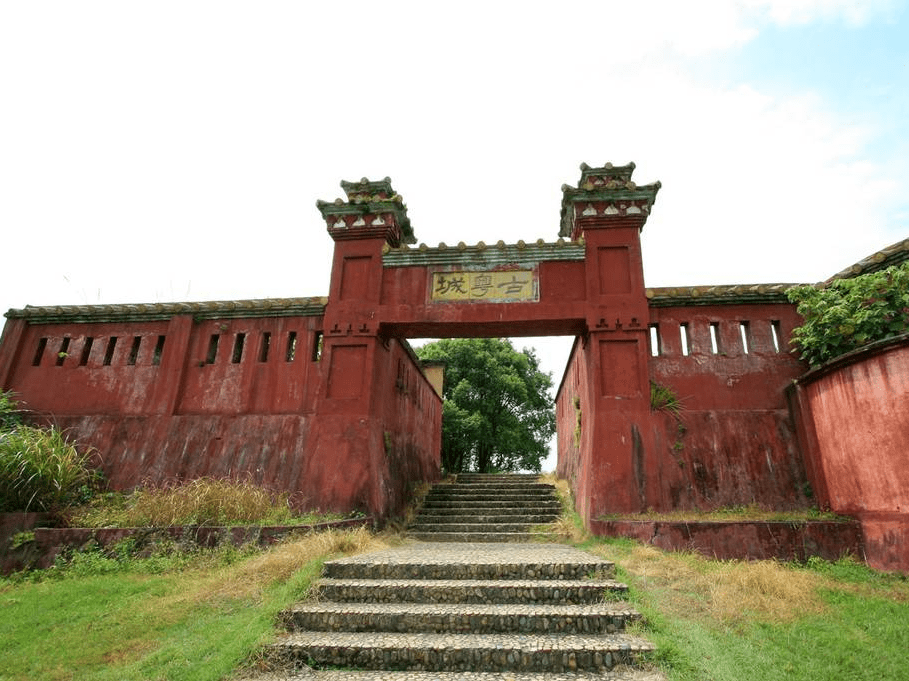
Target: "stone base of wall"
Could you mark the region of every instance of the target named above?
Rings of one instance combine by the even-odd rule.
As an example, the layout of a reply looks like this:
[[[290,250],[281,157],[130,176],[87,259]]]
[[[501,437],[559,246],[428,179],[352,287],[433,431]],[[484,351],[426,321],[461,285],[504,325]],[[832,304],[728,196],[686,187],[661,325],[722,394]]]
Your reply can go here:
[[[714,559],[753,559],[804,560],[813,555],[833,561],[848,553],[862,559],[865,555],[861,524],[857,521],[796,521],[792,522],[748,521],[697,521],[605,520],[591,522],[591,531],[599,536],[632,538],[665,550],[692,550]]]
[[[132,537],[140,548],[162,539],[209,548],[228,543],[238,546],[249,544],[269,546],[294,533],[304,533],[329,529],[353,528],[373,524],[372,518],[361,517],[309,525],[279,526],[199,527],[131,528],[33,528],[34,540],[23,544],[15,549],[11,549],[8,541],[0,545],[0,565],[4,574],[24,569],[51,567],[57,556],[67,549],[78,549],[91,544],[107,547]]]
[[[871,567],[879,570],[901,572],[909,575],[909,514],[891,513],[864,513],[859,515],[864,537],[866,560]]]

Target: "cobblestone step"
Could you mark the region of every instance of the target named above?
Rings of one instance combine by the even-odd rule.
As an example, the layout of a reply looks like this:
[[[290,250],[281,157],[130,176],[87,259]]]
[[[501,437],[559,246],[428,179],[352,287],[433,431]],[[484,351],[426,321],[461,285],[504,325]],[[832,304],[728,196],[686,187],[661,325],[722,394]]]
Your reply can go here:
[[[614,563],[564,545],[551,543],[523,545],[476,543],[459,544],[419,542],[387,552],[364,554],[327,561],[324,566],[325,577],[340,579],[430,579],[465,580],[470,579],[491,580],[495,579],[516,580],[579,580],[592,577],[607,578],[614,576]]]
[[[507,508],[511,509],[548,509],[561,512],[561,503],[557,500],[541,500],[531,503],[516,503],[512,500],[492,499],[430,499],[423,501],[423,509],[462,509],[466,510]]]
[[[508,533],[490,532],[486,533],[446,532],[416,532],[408,531],[408,535],[415,539],[428,542],[447,542],[458,543],[465,542],[469,543],[473,542],[496,543],[528,542],[532,543],[550,540],[551,536],[545,533],[531,532],[516,532]]]
[[[514,533],[529,532],[543,523],[524,522],[520,523],[486,523],[482,522],[470,523],[456,523],[447,522],[443,523],[414,523],[411,527],[411,531],[422,533],[447,532],[478,533],[483,534],[493,532]]]
[[[532,514],[528,513],[518,514],[463,514],[445,513],[441,514],[433,513],[427,513],[425,510],[414,518],[413,527],[428,524],[462,524],[466,523],[475,524],[503,524],[518,523],[529,524],[533,526],[552,522],[560,516],[555,512]]]
[[[554,486],[547,483],[533,482],[510,482],[488,481],[477,481],[465,482],[460,481],[449,484],[441,483],[433,487],[438,490],[459,489],[471,489],[483,491],[490,489],[503,490],[510,490],[545,491],[550,492],[554,490]]]
[[[547,504],[541,508],[509,505],[496,507],[484,506],[469,506],[469,515],[492,515],[499,517],[519,516],[531,513],[537,514],[542,513],[558,517],[560,515],[561,505],[553,504]],[[424,506],[418,514],[437,517],[467,514],[460,506],[440,506],[428,507]]]
[[[568,633],[576,634],[613,633],[624,631],[627,622],[640,619],[640,614],[626,604],[616,603],[589,605],[390,603],[344,603],[315,602],[298,604],[286,614],[288,628],[297,631],[372,631],[442,633]]]
[[[603,602],[607,594],[620,594],[628,590],[625,584],[611,580],[431,580],[424,579],[410,580],[384,580],[323,578],[317,582],[318,595],[324,600],[383,603],[389,602],[444,603],[496,603],[579,604]]]
[[[644,654],[653,650],[653,646],[645,640],[625,634],[597,635],[436,634],[333,632],[298,632],[289,634],[273,647],[273,654],[283,661],[301,660],[312,666],[340,666],[366,669],[440,671],[535,671],[544,672],[583,671],[606,671],[620,664],[633,665],[641,661]]]
[[[249,677],[243,677],[237,681],[489,681],[666,681],[665,676],[655,671],[645,671],[624,667],[610,671],[598,672],[564,672],[560,673],[536,672],[515,673],[511,672],[449,672],[437,671],[429,672],[411,671],[407,672],[364,670],[317,670],[304,667],[295,670],[271,672]]]

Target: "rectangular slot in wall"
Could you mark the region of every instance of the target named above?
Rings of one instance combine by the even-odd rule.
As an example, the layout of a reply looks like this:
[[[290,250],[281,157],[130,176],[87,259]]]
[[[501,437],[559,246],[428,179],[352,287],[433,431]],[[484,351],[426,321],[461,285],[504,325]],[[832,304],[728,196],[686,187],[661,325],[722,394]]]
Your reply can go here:
[[[258,357],[258,361],[264,363],[268,361],[270,346],[271,332],[263,332],[261,339],[260,348]]]
[[[650,353],[652,357],[656,357],[661,354],[660,341],[659,328],[657,324],[651,324],[649,327],[649,339]]]
[[[218,334],[212,334],[210,337],[206,359],[206,364],[214,364],[217,358],[220,335]]]
[[[86,366],[90,358],[92,348],[94,339],[91,337],[86,337],[83,342],[83,344],[79,362],[79,366]]]
[[[322,355],[323,345],[323,331],[316,331],[314,334],[312,355],[311,359],[315,362],[320,361]]]
[[[45,336],[39,339],[34,357],[33,356],[32,366],[40,366],[41,361],[46,348],[47,342],[48,340]]]
[[[742,343],[743,352],[747,355],[750,351],[750,337],[749,322],[745,321],[741,321],[739,324],[740,335]]]
[[[781,345],[780,341],[781,335],[780,328],[780,324],[779,320],[771,320],[770,325],[771,333],[774,350],[778,354],[781,350]]]
[[[133,339],[127,361],[127,366],[132,366],[136,365],[141,344],[142,336],[135,336]]]
[[[118,339],[116,336],[111,336],[108,341],[105,351],[103,362],[103,366],[110,366],[112,362]]]
[[[57,354],[56,362],[56,366],[63,366],[64,361],[68,355],[68,351],[71,339],[68,337],[64,337],[61,342],[60,348]]]
[[[679,329],[680,327],[680,338],[682,354],[684,356],[690,356],[689,334],[689,330],[688,323],[681,323]]]
[[[157,366],[160,364],[163,353],[164,346],[166,337],[163,335],[159,335],[157,339],[156,345],[153,353],[152,364],[153,366]]]
[[[709,327],[711,350],[712,354],[719,354],[722,350],[720,342],[719,329],[719,324],[715,322],[711,322]]]
[[[235,336],[231,362],[236,364],[241,362],[245,343],[246,333],[237,333]]]
[[[288,362],[292,362],[295,358],[297,339],[297,334],[294,330],[288,333],[288,338],[285,356],[285,360]]]

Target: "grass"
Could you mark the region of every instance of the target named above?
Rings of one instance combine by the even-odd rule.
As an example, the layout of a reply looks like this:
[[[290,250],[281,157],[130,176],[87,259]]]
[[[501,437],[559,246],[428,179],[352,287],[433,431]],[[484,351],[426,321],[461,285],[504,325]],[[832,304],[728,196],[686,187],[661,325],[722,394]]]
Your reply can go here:
[[[98,476],[91,464],[92,454],[80,452],[74,445],[66,440],[62,432],[55,428],[38,428],[18,423],[7,429],[0,430],[0,511],[58,511],[91,495],[98,481]]]
[[[263,551],[241,551],[229,547],[192,554],[176,553],[137,559],[126,550],[112,556],[97,549],[79,553],[52,569],[0,581],[0,641],[0,680],[157,679],[215,680],[227,677],[241,665],[254,665],[259,648],[273,638],[276,618],[281,609],[305,595],[327,557],[381,547],[388,541],[360,529],[314,533]]]
[[[756,504],[748,504],[703,511],[697,510],[677,510],[666,512],[657,512],[649,511],[643,514],[610,514],[601,516],[599,520],[639,520],[676,522],[719,521],[739,521],[804,522],[810,520],[841,521],[853,519],[822,511],[815,508],[810,508],[782,511],[766,508]]]
[[[194,480],[155,487],[140,488],[128,495],[113,493],[98,495],[88,505],[72,510],[68,515],[68,525],[76,527],[143,527],[261,525],[296,525],[340,519],[343,515],[317,512],[297,513],[292,507],[289,495],[285,493],[275,493],[247,481],[209,478],[199,478]]]
[[[619,577],[631,586],[631,599],[645,615],[646,627],[641,633],[658,645],[655,661],[671,680],[694,680],[737,681],[743,679],[849,680],[908,679],[904,650],[909,649],[909,582],[903,577],[878,573],[848,558],[832,563],[812,558],[807,565],[777,563],[772,561],[711,561],[694,554],[667,553],[626,540],[595,540],[587,548],[620,563]]]

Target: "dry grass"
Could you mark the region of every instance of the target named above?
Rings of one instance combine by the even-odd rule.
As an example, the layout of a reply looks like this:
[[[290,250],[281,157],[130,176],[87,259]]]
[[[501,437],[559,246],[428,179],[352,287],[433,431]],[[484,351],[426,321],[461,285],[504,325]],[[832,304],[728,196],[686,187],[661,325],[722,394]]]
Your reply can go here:
[[[667,553],[650,546],[636,545],[621,556],[620,562],[631,578],[633,585],[645,590],[652,590],[660,593],[660,608],[676,615],[689,616],[699,614],[730,624],[756,619],[769,622],[786,622],[809,613],[821,613],[826,608],[817,591],[828,581],[815,573],[797,570],[774,561],[713,561],[691,553]],[[604,555],[614,553],[614,546],[598,546],[595,551]]]
[[[225,569],[216,583],[207,585],[197,596],[208,599],[224,597],[247,599],[258,599],[269,584],[286,580],[303,565],[317,558],[341,555],[350,555],[387,548],[401,542],[400,537],[394,533],[375,535],[363,526],[357,529],[345,530],[331,529],[319,532],[313,532],[282,542],[256,557]]]
[[[125,498],[99,497],[90,505],[73,512],[70,523],[74,526],[95,527],[161,527],[193,525],[275,524],[292,523],[294,518],[288,493],[276,493],[247,481],[209,478],[199,478],[193,480],[137,489]]]
[[[562,515],[555,521],[538,529],[561,541],[572,543],[580,543],[589,538],[589,534],[586,530],[574,507],[573,496],[568,481],[557,477],[555,473],[547,473],[539,477],[540,482],[553,485],[562,506]]]
[[[645,513],[633,514],[610,514],[602,516],[600,520],[636,520],[681,522],[714,521],[760,521],[803,522],[809,520],[845,520],[842,516],[812,508],[783,511],[776,510],[756,504],[747,504],[708,510],[698,510],[694,509],[659,512],[649,511]]]

